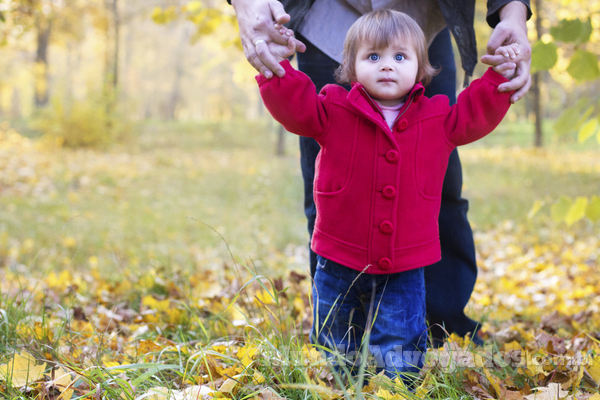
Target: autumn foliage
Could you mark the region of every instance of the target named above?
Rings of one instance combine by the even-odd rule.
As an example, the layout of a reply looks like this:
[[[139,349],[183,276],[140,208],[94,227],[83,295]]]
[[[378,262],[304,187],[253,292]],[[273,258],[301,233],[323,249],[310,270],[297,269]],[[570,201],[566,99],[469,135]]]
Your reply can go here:
[[[480,275],[468,312],[483,322],[484,346],[475,347],[468,338],[450,337],[443,347],[428,351],[424,368],[411,390],[376,373],[372,359],[365,359],[365,386],[340,376],[307,339],[311,321],[310,280],[292,253],[278,255],[275,248],[256,260],[241,260],[227,250],[227,234],[221,237],[200,223],[195,230],[205,229],[222,244],[222,252],[211,252],[205,238],[184,248],[176,241],[170,242],[181,254],[161,258],[156,254],[169,249],[143,244],[159,231],[138,231],[145,237],[122,248],[102,232],[103,242],[56,228],[54,238],[11,236],[5,226],[0,233],[0,332],[0,396],[44,399],[105,398],[115,399],[276,398],[378,398],[387,399],[476,397],[482,399],[595,399],[600,377],[598,318],[600,280],[597,271],[600,244],[595,223],[585,218],[571,224],[552,220],[550,210],[542,208],[519,222],[506,221],[476,232]],[[4,123],[0,132],[0,198],[19,204],[8,208],[28,219],[24,199],[37,206],[37,220],[48,225],[43,209],[56,201],[70,204],[63,226],[69,227],[83,216],[91,226],[73,225],[79,229],[100,228],[99,221],[84,207],[97,195],[111,198],[108,213],[123,213],[124,222],[131,213],[130,206],[121,207],[126,187],[139,188],[141,178],[148,177],[148,185],[173,168],[199,183],[231,148],[215,153],[214,147],[174,149],[170,159],[163,151],[162,135],[156,136],[156,150],[129,155],[122,150],[105,153],[64,149],[52,141],[27,139]],[[567,152],[562,156],[497,147],[492,149],[476,148],[463,152],[465,164],[510,159],[511,169],[526,168],[540,164],[546,171],[559,164],[563,170],[585,168],[587,156]],[[241,187],[242,180],[276,179],[278,193],[282,188],[278,176],[249,169],[265,160],[250,161],[238,154],[243,166],[236,184],[230,176],[224,184]],[[198,157],[215,157],[213,161],[195,167],[185,161],[192,151]],[[121,258],[124,268],[110,269],[111,255]],[[282,162],[277,169],[295,171],[295,163]],[[204,133],[193,133],[202,144],[211,128]],[[194,258],[201,261],[189,268],[182,266]],[[229,161],[225,168],[238,168]],[[141,248],[149,248],[144,257]],[[91,189],[105,187],[98,193]]]

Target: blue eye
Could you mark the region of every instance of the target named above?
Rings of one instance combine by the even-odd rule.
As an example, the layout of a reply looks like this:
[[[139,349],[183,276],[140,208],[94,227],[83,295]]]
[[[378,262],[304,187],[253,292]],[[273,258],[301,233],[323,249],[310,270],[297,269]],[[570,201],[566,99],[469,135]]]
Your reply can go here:
[[[369,56],[369,60],[374,61],[378,61],[379,59],[379,55],[377,54],[370,54]]]
[[[397,61],[401,61],[404,60],[405,56],[404,58],[404,55],[400,54],[396,54],[395,56],[395,60]]]

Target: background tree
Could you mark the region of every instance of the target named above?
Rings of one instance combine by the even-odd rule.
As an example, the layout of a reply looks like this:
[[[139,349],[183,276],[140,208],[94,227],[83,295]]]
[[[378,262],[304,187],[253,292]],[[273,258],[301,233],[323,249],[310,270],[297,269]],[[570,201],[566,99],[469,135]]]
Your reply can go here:
[[[50,96],[49,67],[49,48],[51,41],[70,40],[82,40],[85,34],[84,16],[88,13],[98,12],[96,1],[73,0],[69,1],[59,0],[19,0],[4,3],[3,21],[6,25],[7,19],[11,22],[3,32],[2,39],[5,44],[10,40],[18,40],[24,32],[32,31],[36,38],[35,57],[33,69],[34,81],[34,101],[36,108],[42,108],[48,104]]]
[[[566,5],[546,2],[547,7],[555,10],[549,9],[547,15],[564,15],[568,17],[546,20],[546,25],[550,25],[549,34],[538,34],[538,40],[533,44],[532,69],[536,75],[548,70],[554,78],[553,87],[559,86],[563,92],[564,101],[560,103],[557,111],[559,115],[554,126],[554,133],[560,138],[572,137],[572,133],[577,133],[577,139],[582,142],[598,132],[598,118],[600,110],[597,105],[597,89],[600,82],[600,70],[598,62],[598,42],[600,34],[598,30],[598,13],[592,7],[598,8],[597,3],[590,3],[590,8],[582,9],[578,7],[579,3],[571,4],[560,12],[556,8]],[[543,25],[541,21],[535,25]]]

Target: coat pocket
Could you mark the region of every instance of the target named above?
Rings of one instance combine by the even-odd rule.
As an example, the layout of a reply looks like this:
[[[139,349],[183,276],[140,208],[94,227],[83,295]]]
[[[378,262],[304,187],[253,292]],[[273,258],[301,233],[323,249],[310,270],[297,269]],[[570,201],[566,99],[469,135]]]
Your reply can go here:
[[[323,195],[335,195],[344,191],[349,184],[352,174],[355,162],[357,139],[357,127],[353,126],[354,129],[340,129],[335,132],[335,136],[330,135],[325,143],[321,144],[321,149],[316,159],[314,189],[316,193]],[[354,124],[358,124],[357,120]]]

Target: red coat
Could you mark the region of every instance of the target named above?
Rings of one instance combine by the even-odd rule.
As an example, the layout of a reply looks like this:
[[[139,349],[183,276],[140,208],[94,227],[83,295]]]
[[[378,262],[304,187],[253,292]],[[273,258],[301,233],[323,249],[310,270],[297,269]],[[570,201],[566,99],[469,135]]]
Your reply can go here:
[[[510,106],[510,92],[499,93],[497,87],[508,80],[490,69],[479,79],[473,81],[458,97],[457,104],[451,107],[447,96],[423,97],[424,89],[421,84],[415,85],[401,110],[392,132],[377,107],[360,84],[355,84],[349,92],[339,85],[326,85],[318,95],[314,85],[306,75],[293,69],[288,61],[284,61],[285,77],[268,79],[260,75],[256,77],[265,104],[275,119],[289,131],[301,135],[315,138],[321,147],[316,163],[314,193],[317,215],[311,248],[321,256],[351,268],[373,274],[390,274],[433,264],[441,259],[438,224],[442,185],[450,153],[459,145],[470,143],[488,134],[500,123]]]

